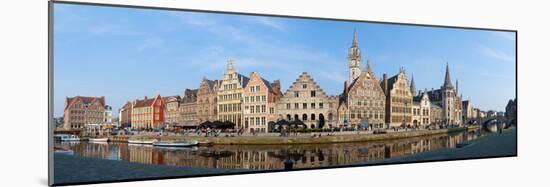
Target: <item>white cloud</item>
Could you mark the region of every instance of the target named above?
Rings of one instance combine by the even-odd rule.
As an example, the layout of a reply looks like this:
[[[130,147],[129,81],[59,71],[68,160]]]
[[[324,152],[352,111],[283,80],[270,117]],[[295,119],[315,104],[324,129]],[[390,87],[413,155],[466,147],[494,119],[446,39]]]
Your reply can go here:
[[[499,60],[509,62],[514,62],[515,60],[515,59],[514,55],[509,54],[498,50],[493,48],[488,47],[484,45],[478,45],[479,51],[482,54],[489,57]]]
[[[285,25],[281,22],[269,17],[258,17],[254,20],[258,23],[265,26],[281,31],[286,31],[286,25]]]
[[[516,37],[515,39],[515,33],[511,32],[495,32],[495,35],[498,37],[511,41],[515,41]]]
[[[137,49],[140,51],[142,51],[146,49],[160,47],[164,42],[165,41],[161,38],[157,37],[149,37],[145,39],[141,45],[137,46]]]

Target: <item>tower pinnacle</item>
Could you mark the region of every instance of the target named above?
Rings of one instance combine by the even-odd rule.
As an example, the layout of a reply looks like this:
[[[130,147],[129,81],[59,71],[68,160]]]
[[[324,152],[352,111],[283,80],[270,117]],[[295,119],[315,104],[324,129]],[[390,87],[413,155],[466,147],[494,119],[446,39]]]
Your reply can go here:
[[[449,69],[449,67],[448,62],[446,66],[445,80],[443,86],[445,88],[453,88],[453,86],[451,80]]]
[[[416,90],[414,81],[414,77],[415,76],[411,75],[411,82],[410,89],[412,96],[416,96]]]

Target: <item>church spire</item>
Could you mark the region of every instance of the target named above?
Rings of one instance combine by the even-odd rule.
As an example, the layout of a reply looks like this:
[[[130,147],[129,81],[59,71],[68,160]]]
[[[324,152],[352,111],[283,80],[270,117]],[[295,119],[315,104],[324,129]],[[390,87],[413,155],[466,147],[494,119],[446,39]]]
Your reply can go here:
[[[450,74],[449,71],[449,67],[448,62],[446,66],[445,81],[443,85],[444,88],[452,88],[453,86],[451,80]]]
[[[411,82],[410,89],[412,96],[416,96],[416,90],[414,81],[414,77],[415,76],[411,75]]]
[[[358,48],[357,35],[356,30],[354,30],[354,35],[352,43],[352,45],[349,49],[348,56],[349,76],[349,80],[347,81],[351,84],[361,73],[361,68],[360,70],[361,62],[361,53],[359,47]]]
[[[352,47],[358,47],[357,34],[355,28],[354,31],[354,35],[352,43]]]

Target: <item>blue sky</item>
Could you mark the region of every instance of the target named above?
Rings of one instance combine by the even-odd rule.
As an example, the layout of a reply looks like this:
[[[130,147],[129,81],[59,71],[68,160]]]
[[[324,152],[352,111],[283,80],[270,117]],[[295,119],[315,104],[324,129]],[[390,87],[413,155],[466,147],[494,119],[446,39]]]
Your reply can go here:
[[[65,97],[78,95],[89,96],[105,96],[107,103],[113,106],[113,111],[117,111],[126,101],[147,96],[151,97],[159,93],[163,96],[182,95],[185,88],[197,88],[202,78],[221,79],[228,59],[234,59],[235,67],[240,73],[248,76],[252,71],[256,71],[267,80],[281,79],[283,91],[287,89],[301,72],[307,71],[328,94],[335,95],[340,93],[348,76],[347,51],[351,45],[354,28],[357,32],[363,59],[362,69],[369,59],[378,79],[385,73],[392,76],[399,72],[399,67],[404,67],[409,77],[413,74],[417,89],[437,89],[443,84],[445,64],[449,63],[453,85],[459,79],[459,92],[475,106],[485,110],[503,110],[508,100],[515,97],[515,33],[507,32],[474,30],[336,21],[189,12],[56,4],[54,14],[54,116],[62,116]]]

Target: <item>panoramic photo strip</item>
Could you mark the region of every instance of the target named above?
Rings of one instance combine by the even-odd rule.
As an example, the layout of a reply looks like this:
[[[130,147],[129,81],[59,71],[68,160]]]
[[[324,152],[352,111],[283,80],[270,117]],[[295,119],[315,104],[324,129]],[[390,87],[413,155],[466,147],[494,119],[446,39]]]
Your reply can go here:
[[[53,184],[74,184],[146,179],[340,167],[513,156],[517,156],[516,32],[482,29],[451,28],[415,25],[203,12],[101,6],[55,3],[53,7],[53,112]]]

